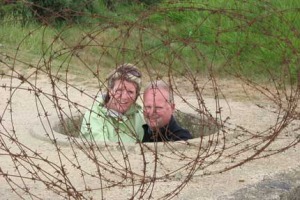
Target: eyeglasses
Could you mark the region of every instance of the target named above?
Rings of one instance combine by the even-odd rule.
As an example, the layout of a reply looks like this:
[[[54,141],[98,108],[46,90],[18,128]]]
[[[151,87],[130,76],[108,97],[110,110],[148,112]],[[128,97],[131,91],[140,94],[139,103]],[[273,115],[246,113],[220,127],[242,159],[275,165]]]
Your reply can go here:
[[[140,78],[142,76],[141,73],[134,68],[130,66],[123,66],[119,68],[118,68],[116,72],[116,73],[120,73],[124,75],[126,74],[130,74],[136,77]]]

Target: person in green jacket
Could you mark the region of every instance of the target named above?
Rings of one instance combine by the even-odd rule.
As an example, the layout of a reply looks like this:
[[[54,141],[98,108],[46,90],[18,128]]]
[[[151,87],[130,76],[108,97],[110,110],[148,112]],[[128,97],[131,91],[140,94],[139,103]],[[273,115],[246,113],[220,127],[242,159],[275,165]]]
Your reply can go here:
[[[143,138],[144,132],[142,126],[145,123],[142,112],[142,107],[136,103],[136,101],[139,95],[141,87],[141,80],[142,76],[140,71],[133,64],[126,63],[116,68],[108,77],[107,93],[103,96],[99,98],[93,103],[92,108],[85,113],[81,126],[81,136],[89,140],[96,141],[130,143],[141,142]]]

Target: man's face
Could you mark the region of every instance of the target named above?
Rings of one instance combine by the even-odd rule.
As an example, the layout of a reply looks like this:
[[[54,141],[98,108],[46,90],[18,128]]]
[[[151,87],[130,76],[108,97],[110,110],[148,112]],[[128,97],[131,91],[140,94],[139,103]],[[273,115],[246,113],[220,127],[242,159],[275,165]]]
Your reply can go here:
[[[161,89],[150,89],[144,93],[144,117],[147,123],[151,129],[157,129],[162,127],[168,124],[170,120],[173,113],[174,109],[175,106],[169,102],[169,96],[168,91]]]
[[[124,80],[116,80],[113,88],[109,90],[111,98],[109,102],[107,103],[107,107],[110,109],[112,109],[120,113],[124,113],[129,110],[132,104],[135,103],[137,92],[135,84]]]

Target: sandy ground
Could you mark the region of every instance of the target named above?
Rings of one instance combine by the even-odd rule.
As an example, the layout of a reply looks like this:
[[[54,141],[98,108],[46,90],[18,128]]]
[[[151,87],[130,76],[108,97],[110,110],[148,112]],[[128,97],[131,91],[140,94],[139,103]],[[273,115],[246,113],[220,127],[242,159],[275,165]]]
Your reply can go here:
[[[94,151],[88,148],[80,148],[84,144],[80,141],[69,142],[66,136],[55,133],[49,127],[53,126],[58,117],[56,108],[59,106],[66,116],[78,114],[77,109],[83,110],[91,104],[92,98],[82,94],[80,90],[69,88],[66,97],[65,85],[60,83],[56,85],[56,94],[60,99],[53,100],[51,85],[48,80],[30,80],[31,86],[27,83],[19,85],[21,81],[2,78],[0,82],[1,87],[0,112],[1,121],[0,132],[0,165],[1,169],[0,184],[1,199],[86,199],[90,198],[97,199],[160,199],[169,199],[168,193],[175,199],[227,199],[239,190],[273,177],[281,173],[290,172],[300,167],[300,148],[299,144],[280,153],[264,158],[252,160],[242,165],[222,173],[213,173],[239,163],[253,155],[255,149],[250,149],[244,152],[239,151],[260,140],[260,137],[234,147],[233,143],[242,140],[247,137],[238,131],[226,132],[227,138],[224,143],[220,135],[218,144],[212,144],[209,149],[210,141],[216,142],[216,137],[211,136],[202,140],[198,138],[192,140],[190,145],[184,144],[174,144],[173,148],[160,144],[156,146],[152,144],[147,146],[160,152],[156,153],[150,150],[141,153],[141,149],[146,149],[146,146],[134,145],[128,145],[123,150],[118,148],[115,144],[100,144],[100,150]],[[232,128],[242,126],[254,133],[258,131],[266,130],[276,122],[277,115],[260,108],[255,105],[258,101],[248,101],[244,99],[240,101],[236,98],[230,98],[226,101],[221,99],[219,102],[222,108],[222,119],[229,118],[226,126]],[[290,131],[299,126],[299,122],[293,121],[261,155],[283,148],[299,137],[299,131]],[[193,112],[192,108],[185,103],[181,98],[176,97],[177,108],[186,112]],[[204,98],[205,104],[213,113],[217,102],[209,95]],[[197,106],[197,100],[192,93],[186,92],[184,98],[190,104]],[[82,85],[85,93],[93,95],[98,90]],[[80,197],[71,197],[67,195],[75,194],[74,189],[84,195]],[[35,86],[41,90],[39,95],[29,89]],[[53,144],[47,136],[47,133],[51,139],[55,138],[58,144]],[[3,87],[6,86],[17,86],[16,90]],[[270,112],[276,108],[269,104]],[[200,146],[207,150],[200,151]],[[101,179],[96,175],[102,174]],[[238,151],[240,154],[232,155]],[[146,172],[144,167],[147,162]],[[264,106],[267,102],[261,102]],[[235,137],[240,134],[240,138]],[[212,154],[207,156],[202,154]]]

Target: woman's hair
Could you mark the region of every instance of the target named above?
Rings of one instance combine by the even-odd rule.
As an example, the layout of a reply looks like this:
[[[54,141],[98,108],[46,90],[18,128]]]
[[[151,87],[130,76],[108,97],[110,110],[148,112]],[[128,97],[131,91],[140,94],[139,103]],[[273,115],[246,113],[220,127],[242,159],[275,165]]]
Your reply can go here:
[[[127,81],[133,83],[136,87],[136,89],[137,93],[136,98],[139,96],[141,88],[141,83],[142,75],[141,73],[135,65],[128,63],[126,63],[119,66],[113,71],[108,75],[107,80],[108,83],[107,88],[107,93],[105,97],[104,103],[106,104],[110,99],[109,92],[109,90],[113,88],[117,80]]]

